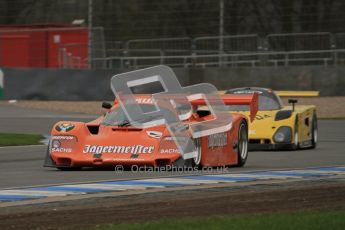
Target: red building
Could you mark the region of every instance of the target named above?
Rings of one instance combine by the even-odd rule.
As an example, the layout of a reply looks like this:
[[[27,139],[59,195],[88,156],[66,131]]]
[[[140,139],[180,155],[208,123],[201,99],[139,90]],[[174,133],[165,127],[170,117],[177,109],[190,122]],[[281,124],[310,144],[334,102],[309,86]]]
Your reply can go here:
[[[40,68],[59,68],[63,67],[82,68],[87,68],[88,46],[88,29],[84,27],[77,27],[53,25],[31,25],[29,26],[0,26],[0,67],[7,67]]]

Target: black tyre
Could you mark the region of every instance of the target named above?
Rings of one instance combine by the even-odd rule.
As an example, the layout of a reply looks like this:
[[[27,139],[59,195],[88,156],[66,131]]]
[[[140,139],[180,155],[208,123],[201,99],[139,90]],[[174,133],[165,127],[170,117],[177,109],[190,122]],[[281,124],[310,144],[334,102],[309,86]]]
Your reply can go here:
[[[198,155],[192,159],[192,166],[195,167],[201,168],[202,151],[201,146],[201,139],[200,138],[196,139],[194,143],[196,147]]]
[[[318,126],[317,117],[315,113],[314,112],[312,123],[312,131],[311,129],[312,133],[311,148],[316,148],[317,143],[318,139]]]
[[[64,171],[77,171],[82,170],[82,167],[55,167],[59,170]]]
[[[295,125],[294,128],[294,132],[292,144],[292,148],[293,150],[297,150],[299,147],[299,141],[298,126],[298,118],[296,117]]]
[[[52,158],[51,159],[49,148],[50,150],[50,146],[48,145],[46,152],[45,160],[44,161],[43,166],[46,167],[56,167],[56,165]]]
[[[200,139],[195,139],[194,142],[194,146],[195,144],[198,153],[197,157],[189,159],[184,160],[182,156],[177,160],[174,162],[173,162],[172,166],[178,168],[182,170],[189,168],[195,167],[197,168],[201,168],[200,164],[201,160],[201,148]]]
[[[248,156],[248,128],[247,123],[243,120],[242,120],[239,127],[238,136],[237,152],[238,156],[238,161],[237,166],[241,167],[246,163]]]

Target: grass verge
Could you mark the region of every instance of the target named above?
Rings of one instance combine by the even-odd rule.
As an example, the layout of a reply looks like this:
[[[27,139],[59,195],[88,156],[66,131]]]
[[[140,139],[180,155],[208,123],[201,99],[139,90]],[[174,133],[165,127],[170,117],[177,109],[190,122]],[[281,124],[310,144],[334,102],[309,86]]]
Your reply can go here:
[[[98,226],[92,230],[137,230],[155,230],[161,229],[176,230],[195,229],[202,230],[223,229],[240,230],[244,229],[257,230],[261,229],[270,230],[292,230],[297,229],[301,230],[336,229],[345,229],[345,210],[339,211],[317,211],[309,212],[311,211],[291,213],[247,215],[212,217],[200,218],[202,217],[194,218],[170,219],[141,223],[125,224],[102,226]]]
[[[0,146],[11,146],[30,145],[36,145],[41,144],[40,141],[41,141],[45,138],[41,135],[35,134],[16,134],[0,133]]]

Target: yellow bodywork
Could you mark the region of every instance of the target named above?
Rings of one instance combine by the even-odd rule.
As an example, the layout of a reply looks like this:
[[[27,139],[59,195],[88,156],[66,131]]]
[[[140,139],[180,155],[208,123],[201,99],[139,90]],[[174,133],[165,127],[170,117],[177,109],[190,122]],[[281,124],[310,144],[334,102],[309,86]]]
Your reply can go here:
[[[295,110],[289,118],[281,120],[275,121],[276,113],[280,110],[262,111],[258,111],[254,121],[249,123],[249,143],[262,144],[276,144],[273,137],[278,128],[282,126],[287,126],[291,127],[292,131],[292,143],[294,143],[295,136],[295,127],[297,128],[298,136],[297,134],[298,143],[302,148],[304,143],[309,142],[312,138],[312,121],[314,113],[316,114],[316,110],[315,106],[309,105],[296,105]],[[243,111],[231,111],[238,113],[243,114],[249,118],[249,112]],[[292,106],[284,106],[281,110],[292,110]]]

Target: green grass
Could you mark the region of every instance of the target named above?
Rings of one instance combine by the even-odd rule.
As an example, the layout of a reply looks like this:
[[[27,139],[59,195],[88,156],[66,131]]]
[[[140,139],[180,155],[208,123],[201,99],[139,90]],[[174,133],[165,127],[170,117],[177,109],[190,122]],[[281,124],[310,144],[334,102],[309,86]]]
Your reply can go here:
[[[0,146],[11,146],[30,145],[35,145],[42,144],[39,142],[45,138],[41,135],[33,134],[14,134],[0,133]]]
[[[319,211],[317,212],[301,212],[291,213],[247,215],[227,216],[217,217],[193,218],[171,219],[165,219],[156,221],[140,223],[100,226],[93,229],[96,230],[155,230],[163,229],[174,230],[184,230],[188,229],[207,230],[220,230],[224,229],[231,230],[293,230],[297,229],[300,230],[325,230],[323,229],[341,230],[345,229],[345,211]]]

